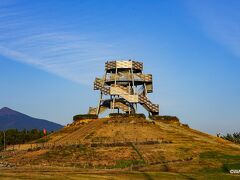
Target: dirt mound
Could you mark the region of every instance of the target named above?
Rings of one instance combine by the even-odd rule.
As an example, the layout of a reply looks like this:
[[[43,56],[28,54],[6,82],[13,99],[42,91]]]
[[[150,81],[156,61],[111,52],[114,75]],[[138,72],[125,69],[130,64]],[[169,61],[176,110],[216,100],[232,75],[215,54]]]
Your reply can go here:
[[[222,167],[228,167],[229,163],[237,166],[240,159],[240,146],[227,141],[192,129],[187,126],[180,123],[170,123],[162,121],[153,121],[140,118],[104,118],[100,119],[88,119],[74,122],[55,133],[50,135],[46,143],[38,144],[25,145],[26,148],[14,149],[15,154],[11,156],[6,155],[11,151],[1,152],[2,160],[11,164],[24,166],[29,165],[54,166],[58,166],[81,168],[89,168],[112,169],[112,168],[123,169],[129,168],[144,171],[159,171],[182,172],[187,172],[203,170],[211,168],[217,168],[227,170]]]

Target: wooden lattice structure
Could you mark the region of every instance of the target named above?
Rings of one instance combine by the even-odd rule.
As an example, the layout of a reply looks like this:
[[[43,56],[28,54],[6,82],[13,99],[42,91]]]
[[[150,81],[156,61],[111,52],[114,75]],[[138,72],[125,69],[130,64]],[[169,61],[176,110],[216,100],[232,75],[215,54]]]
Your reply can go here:
[[[132,114],[136,113],[137,109],[137,105],[140,104],[149,112],[149,115],[159,115],[159,104],[154,104],[148,99],[147,94],[153,92],[152,75],[150,74],[143,74],[143,63],[135,61],[130,60],[128,61],[109,61],[105,63],[105,74],[103,78],[96,78],[94,84],[94,90],[100,90],[100,98],[98,106],[94,108],[92,107],[89,108],[89,114],[95,114],[97,115],[104,112],[106,109],[111,109],[113,113],[115,109],[120,110],[126,113]]]

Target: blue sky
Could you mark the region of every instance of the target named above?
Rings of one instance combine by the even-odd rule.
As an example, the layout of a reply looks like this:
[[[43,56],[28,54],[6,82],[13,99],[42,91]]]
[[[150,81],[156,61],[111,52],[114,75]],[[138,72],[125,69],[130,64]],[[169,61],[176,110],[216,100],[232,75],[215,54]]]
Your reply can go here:
[[[43,0],[39,1],[21,0],[1,0],[0,7],[0,107],[6,106],[17,110],[35,117],[44,118],[62,124],[71,123],[73,115],[87,112],[89,106],[97,105],[98,92],[94,92],[92,84],[95,77],[103,74],[105,61],[115,59],[135,59],[144,63],[144,72],[153,74],[154,80],[154,92],[151,97],[155,103],[160,103],[160,114],[175,115],[180,117],[181,121],[188,124],[193,128],[214,134],[239,131],[240,123],[240,80],[240,1],[213,0],[209,1],[167,0],[149,1],[145,0],[100,0],[75,0],[71,1],[65,0]]]

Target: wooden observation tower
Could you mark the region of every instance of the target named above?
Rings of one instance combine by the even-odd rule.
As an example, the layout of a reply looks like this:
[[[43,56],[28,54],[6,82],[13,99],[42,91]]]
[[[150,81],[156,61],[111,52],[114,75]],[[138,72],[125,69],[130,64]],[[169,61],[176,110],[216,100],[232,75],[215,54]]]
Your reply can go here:
[[[94,108],[92,107],[89,108],[89,114],[95,114],[97,115],[102,113],[109,108],[113,113],[116,108],[120,113],[120,110],[126,113],[132,114],[136,113],[137,109],[137,105],[140,104],[148,111],[149,115],[159,115],[159,104],[154,104],[148,99],[147,94],[153,92],[152,75],[150,74],[143,74],[143,63],[130,60],[126,61],[109,61],[105,63],[105,75],[101,78],[96,78],[94,84],[94,90],[100,90],[100,98],[98,106]]]

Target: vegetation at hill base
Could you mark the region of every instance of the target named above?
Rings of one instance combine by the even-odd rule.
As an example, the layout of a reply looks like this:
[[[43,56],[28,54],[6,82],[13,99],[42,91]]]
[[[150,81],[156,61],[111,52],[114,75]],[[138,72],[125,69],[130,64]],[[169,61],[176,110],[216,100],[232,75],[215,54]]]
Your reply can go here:
[[[237,133],[229,134],[230,133],[226,134],[228,135],[222,136],[222,138],[230,141],[235,143],[240,144],[240,132],[235,132]]]
[[[0,131],[0,149],[2,149],[4,145],[4,132],[5,134],[5,141],[6,145],[21,144],[22,144],[36,140],[40,138],[44,137],[44,132],[37,129],[28,130],[24,130],[20,131],[16,129],[10,129],[5,131]],[[48,132],[47,134],[49,134]]]

